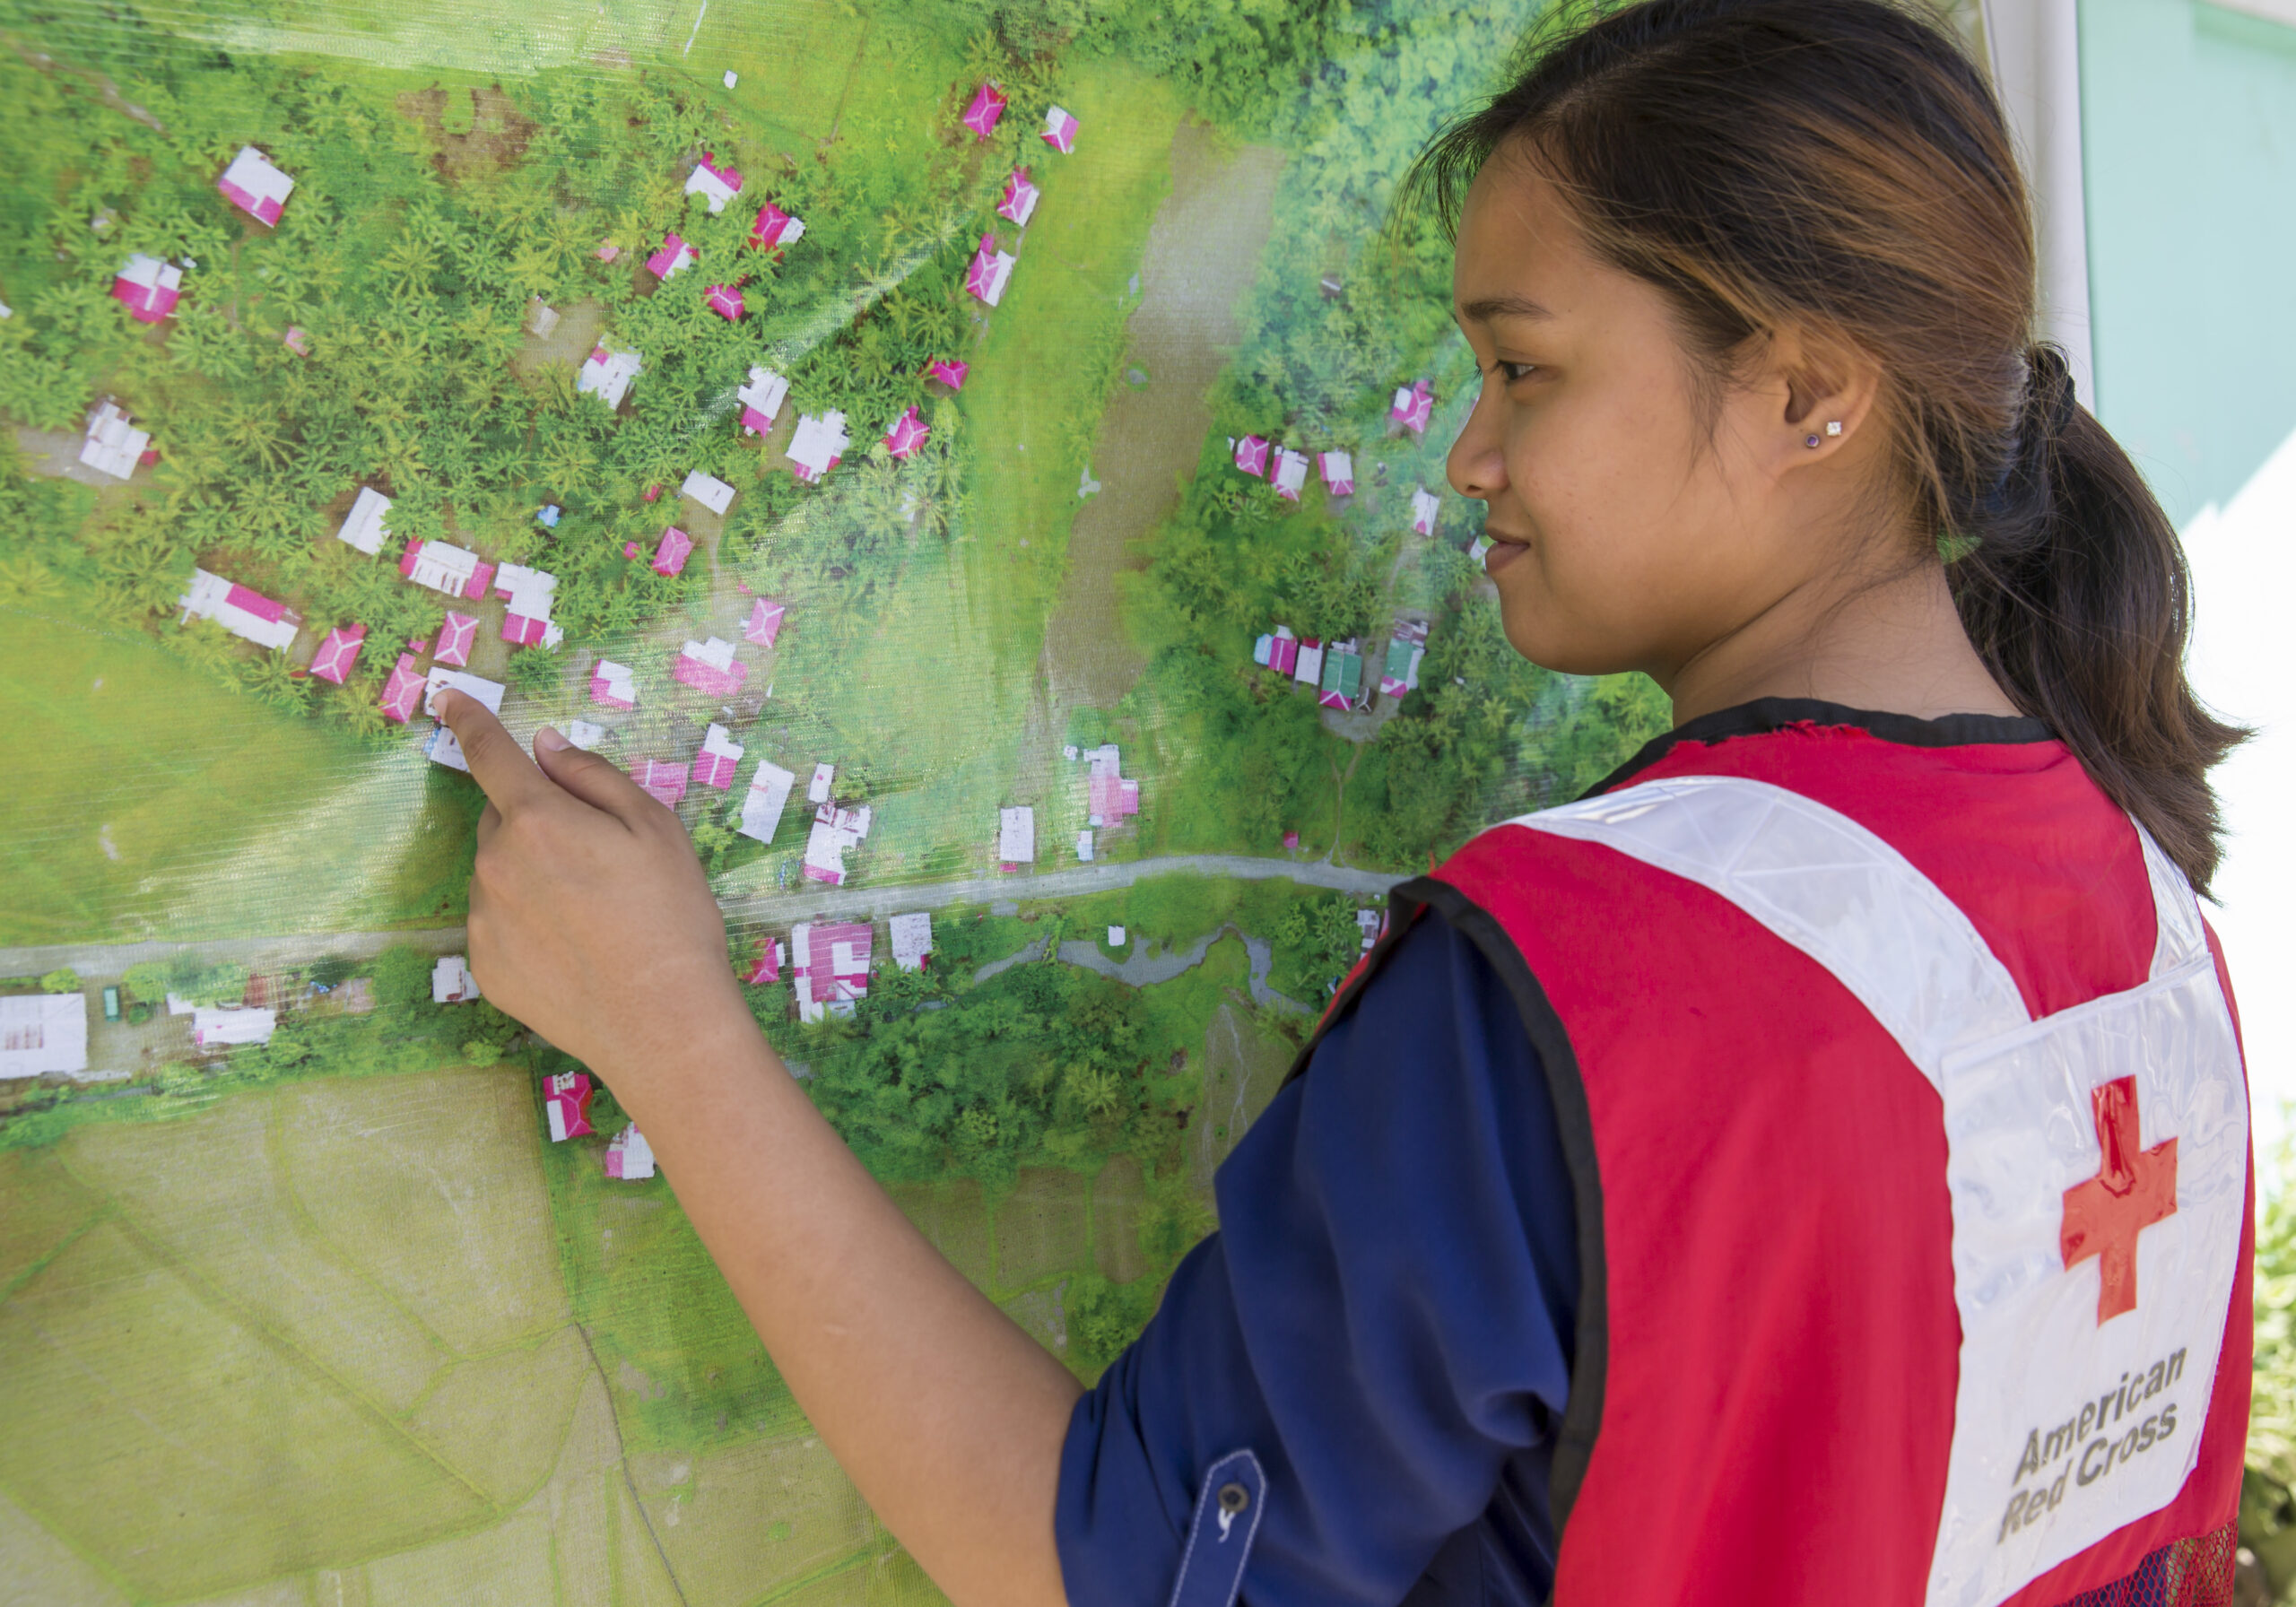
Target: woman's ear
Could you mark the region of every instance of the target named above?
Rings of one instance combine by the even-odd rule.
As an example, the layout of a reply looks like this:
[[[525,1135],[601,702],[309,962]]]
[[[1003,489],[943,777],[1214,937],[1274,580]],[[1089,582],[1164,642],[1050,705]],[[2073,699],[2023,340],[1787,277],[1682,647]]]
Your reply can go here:
[[[1879,368],[1860,351],[1833,343],[1817,343],[1791,329],[1777,332],[1770,343],[1763,395],[1778,399],[1774,418],[1768,422],[1765,456],[1780,473],[1802,465],[1830,461],[1844,450],[1871,446],[1864,438],[1873,422],[1879,384]]]

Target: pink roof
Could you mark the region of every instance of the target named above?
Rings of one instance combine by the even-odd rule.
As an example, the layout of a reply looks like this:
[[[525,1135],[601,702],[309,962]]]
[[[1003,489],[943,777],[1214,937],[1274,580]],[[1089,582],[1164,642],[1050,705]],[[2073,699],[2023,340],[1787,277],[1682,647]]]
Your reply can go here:
[[[615,695],[613,682],[604,670],[602,660],[601,667],[595,670],[589,691],[594,704],[624,710],[635,708],[634,696],[628,699]]]
[[[928,377],[947,386],[952,390],[961,389],[969,372],[969,364],[963,361],[944,359],[938,359],[929,365],[926,372]]]
[[[279,622],[287,612],[283,603],[256,593],[243,586],[234,584],[230,588],[227,597],[229,604],[271,622]]]
[[[722,669],[682,652],[671,665],[673,678],[709,696],[722,698],[730,696],[740,689],[747,675],[748,666],[738,659],[734,660],[729,668]]]
[[[336,627],[323,641],[311,665],[311,674],[342,685],[355,665],[368,630],[364,625],[354,624],[345,627]]]
[[[1008,100],[993,82],[983,82],[962,117],[963,126],[975,133],[978,140],[984,141],[990,137],[1008,103]]]
[[[401,576],[411,578],[418,561],[423,543],[422,538],[410,536],[398,566]]]
[[[675,577],[681,573],[693,547],[692,540],[685,532],[673,525],[665,529],[650,565],[656,572],[666,577]]]
[[[1267,439],[1250,434],[1235,443],[1234,465],[1242,472],[1257,476],[1263,476],[1268,472],[1269,445]]]
[[[1112,776],[1097,774],[1091,777],[1089,785],[1090,798],[1089,813],[1100,817],[1109,825],[1114,825],[1121,817],[1138,813],[1138,781]]]
[[[1391,421],[1422,434],[1431,421],[1432,403],[1431,386],[1429,380],[1422,378],[1415,381],[1407,392],[1398,388],[1390,411]]]
[[[1272,640],[1269,667],[1283,674],[1291,674],[1295,668],[1300,644],[1296,638],[1289,637],[1276,637]]]
[[[180,291],[157,286],[146,287],[136,283],[123,275],[116,276],[110,294],[126,306],[133,317],[146,324],[156,324],[170,315],[179,300]]]
[[[752,245],[764,249],[771,249],[782,245],[794,216],[770,202],[761,204],[750,233],[750,240]]]
[[[662,248],[647,258],[646,266],[658,279],[667,279],[681,265],[680,256],[688,254],[688,248],[682,237],[673,231],[665,235]]]
[[[1048,112],[1047,126],[1039,136],[1047,143],[1063,154],[1072,153],[1080,122],[1074,115],[1058,107],[1054,107]]]
[[[482,562],[477,564],[462,594],[465,598],[474,600],[483,600],[488,593],[497,566]]]
[[[299,326],[290,326],[282,336],[283,343],[300,355],[309,356],[307,333]]]
[[[930,433],[929,429],[922,421],[918,409],[912,405],[899,418],[884,439],[890,456],[896,460],[906,459],[922,446]]]
[[[735,777],[737,760],[724,754],[704,751],[698,755],[692,765],[692,778],[698,784],[722,790],[729,788]]]
[[[1344,710],[1349,708],[1348,699],[1344,691],[1335,689],[1331,691],[1318,692],[1318,702],[1320,706]]]
[[[448,611],[439,634],[438,645],[434,658],[437,663],[457,667],[465,667],[474,643],[478,621],[475,617]]]
[[[631,774],[641,788],[667,806],[674,808],[684,797],[690,769],[685,763],[672,764],[652,760],[640,760]]]
[[[753,406],[744,405],[740,422],[743,429],[752,433],[762,435],[770,431],[774,421]]]
[[[778,982],[780,972],[776,942],[769,936],[760,939],[758,957],[750,969],[741,978],[745,984],[753,986]]]
[[[549,627],[547,620],[535,619],[511,612],[507,614],[501,630],[501,639],[517,646],[535,646],[544,642]]]
[[[873,928],[867,924],[815,922],[808,926],[805,948],[791,955],[794,969],[810,979],[812,995],[818,1003],[837,999],[857,999],[865,995],[868,983],[868,964],[873,945]],[[839,945],[846,945],[851,960],[847,969],[836,969],[835,951]]]
[[[386,717],[401,724],[407,723],[419,705],[426,684],[425,675],[416,668],[413,654],[402,654],[387,681],[379,698],[381,709]]]
[[[1025,168],[1016,168],[1009,175],[997,209],[998,214],[1024,226],[1031,214],[1039,192],[1033,184]]]
[[[744,311],[744,299],[738,287],[720,284],[708,287],[706,294],[706,303],[709,308],[730,321],[739,321]]]
[[[785,613],[785,604],[761,597],[755,602],[744,633],[746,640],[768,647],[774,647]]]
[[[1296,850],[1300,846],[1300,833],[1296,830],[1287,830],[1283,835],[1283,847],[1288,850]]]
[[[598,260],[611,264],[619,256],[621,248],[611,240],[602,242],[594,254]]]
[[[713,152],[705,151],[699,165],[707,169],[722,182],[728,189],[738,192],[744,184],[739,172],[729,165],[720,166],[716,162]]]
[[[977,250],[968,267],[965,282],[965,291],[992,306],[996,298],[1002,294],[997,277],[999,254],[994,234],[984,234]]]
[[[553,1142],[595,1134],[587,1116],[594,1092],[589,1078],[582,1072],[559,1073],[546,1079],[544,1086],[545,1118]]]

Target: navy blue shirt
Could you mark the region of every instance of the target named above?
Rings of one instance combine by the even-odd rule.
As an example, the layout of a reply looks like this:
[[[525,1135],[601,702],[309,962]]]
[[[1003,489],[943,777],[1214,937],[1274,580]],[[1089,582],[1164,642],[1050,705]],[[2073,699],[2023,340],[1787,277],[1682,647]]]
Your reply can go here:
[[[1077,1404],[1065,1444],[1056,1514],[1057,1545],[1073,1607],[1166,1607],[1204,1469],[1230,1451],[1250,1448],[1265,1468],[1268,1489],[1243,1588],[1250,1607],[1540,1603],[1550,1594],[1555,1545],[1547,1478],[1567,1393],[1578,1285],[1573,1196],[1542,1066],[1508,990],[1474,945],[1430,909],[1317,1047],[1308,1073],[1282,1090],[1220,1169],[1214,1185],[1222,1229],[1180,1263],[1148,1328]]]

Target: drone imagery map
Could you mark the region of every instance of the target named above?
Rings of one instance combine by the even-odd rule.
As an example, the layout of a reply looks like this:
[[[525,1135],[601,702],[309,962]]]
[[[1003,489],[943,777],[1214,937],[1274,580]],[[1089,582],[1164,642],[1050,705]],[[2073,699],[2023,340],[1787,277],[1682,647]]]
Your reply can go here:
[[[481,795],[426,708],[441,684],[484,698],[522,739],[547,722],[627,769],[686,825],[727,915],[728,959],[767,1037],[900,1204],[967,1275],[1087,1381],[1140,1330],[1177,1260],[1214,1225],[1211,1177],[1384,917],[1384,890],[1491,821],[1578,794],[1664,724],[1648,682],[1549,676],[1509,651],[1444,457],[1479,380],[1447,316],[1448,248],[1433,220],[1394,216],[1398,181],[1427,135],[1490,86],[1538,7],[1408,0],[744,0],[47,4],[1,3],[0,710],[14,771],[0,811],[0,1594],[5,1603],[840,1603],[939,1600],[816,1440],[608,1088],[481,997],[460,931]]]

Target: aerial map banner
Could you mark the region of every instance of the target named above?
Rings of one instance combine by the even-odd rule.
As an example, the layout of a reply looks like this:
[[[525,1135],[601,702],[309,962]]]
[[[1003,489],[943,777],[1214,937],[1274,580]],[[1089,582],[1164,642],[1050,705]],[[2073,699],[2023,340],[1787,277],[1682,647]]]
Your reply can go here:
[[[1443,456],[1478,381],[1447,316],[1448,248],[1431,221],[1392,215],[1397,180],[1424,138],[1499,74],[1536,2],[1211,0],[748,0],[1,4],[0,719],[12,764],[0,830],[0,1602],[57,1603],[866,1603],[937,1600],[814,1438],[608,1089],[479,996],[460,934],[480,795],[425,707],[441,683],[477,692],[523,737],[547,721],[627,769],[691,830],[758,1020],[822,1108],[949,1257],[1087,1380],[1139,1330],[1176,1260],[1213,1226],[1211,1172],[1267,1099],[1332,986],[1384,919],[1383,890],[1489,821],[1577,795],[1663,722],[1648,683],[1547,676],[1509,650]]]

